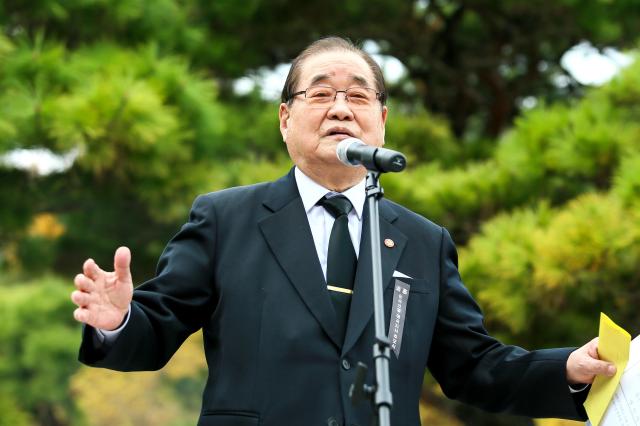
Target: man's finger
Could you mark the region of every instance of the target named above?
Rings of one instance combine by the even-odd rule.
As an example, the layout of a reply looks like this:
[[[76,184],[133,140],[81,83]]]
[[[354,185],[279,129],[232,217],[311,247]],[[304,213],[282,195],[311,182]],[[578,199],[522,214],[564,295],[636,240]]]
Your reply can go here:
[[[86,276],[95,281],[99,278],[101,270],[100,269],[93,259],[88,259],[84,262],[83,267],[83,271]]]
[[[91,292],[94,291],[94,285],[93,281],[84,275],[82,274],[78,274],[74,279],[74,283],[77,289],[81,291],[87,292]]]
[[[90,304],[91,300],[91,295],[87,293],[80,291],[76,290],[71,293],[71,299],[73,303],[74,303],[80,307],[85,307]]]
[[[616,371],[616,367],[611,363],[594,359],[584,365],[587,374],[594,375],[603,375],[611,377],[611,376],[615,375]]]
[[[73,315],[76,320],[83,323],[87,323],[89,319],[90,315],[88,309],[78,307],[80,308],[75,309]]]
[[[128,248],[123,246],[118,248],[115,253],[114,258],[114,269],[116,276],[118,280],[127,281],[131,281],[130,265],[131,259],[131,254]]]
[[[606,363],[608,364],[605,368],[604,376],[605,375],[611,377],[615,375],[617,371],[617,369],[615,365],[610,363]]]
[[[587,352],[591,357],[595,359],[599,359],[599,356],[597,348],[598,348],[598,343],[599,339],[597,337],[588,343],[587,348]]]

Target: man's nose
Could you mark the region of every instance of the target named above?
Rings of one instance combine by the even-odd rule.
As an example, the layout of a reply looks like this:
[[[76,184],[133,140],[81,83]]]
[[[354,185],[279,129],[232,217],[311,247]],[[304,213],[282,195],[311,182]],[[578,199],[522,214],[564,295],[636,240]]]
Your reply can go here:
[[[345,120],[353,120],[353,112],[350,107],[347,101],[347,97],[345,92],[337,92],[333,103],[330,107],[327,113],[328,117],[332,119]]]

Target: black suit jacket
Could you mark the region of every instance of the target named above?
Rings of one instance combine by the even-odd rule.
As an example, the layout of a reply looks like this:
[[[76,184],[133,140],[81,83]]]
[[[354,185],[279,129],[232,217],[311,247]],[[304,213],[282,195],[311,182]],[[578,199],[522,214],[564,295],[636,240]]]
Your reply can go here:
[[[352,407],[347,392],[354,378],[356,361],[363,361],[370,366],[368,382],[373,383],[372,341],[374,336],[369,233],[363,232],[356,280],[345,341],[338,341],[339,331],[293,172],[275,182],[230,189],[201,196],[195,200],[189,220],[168,244],[159,261],[157,276],[135,290],[129,322],[110,348],[93,347],[90,327],[86,328],[79,359],[87,364],[123,371],[160,369],[189,335],[202,327],[209,372],[198,425],[264,426],[337,424],[369,426],[372,412],[368,404]],[[425,368],[429,368],[442,387],[446,395],[491,411],[504,411],[534,417],[559,417],[584,419],[584,413],[569,393],[565,376],[566,361],[571,349],[529,351],[499,343],[484,331],[482,313],[460,280],[454,243],[445,229],[388,200],[380,201],[381,238],[395,241],[393,248],[382,245],[382,264],[385,293],[386,325],[389,321],[394,269],[414,278],[404,280],[411,285],[400,355],[391,354],[390,372],[393,395],[392,424],[397,425],[419,425],[418,405]]]

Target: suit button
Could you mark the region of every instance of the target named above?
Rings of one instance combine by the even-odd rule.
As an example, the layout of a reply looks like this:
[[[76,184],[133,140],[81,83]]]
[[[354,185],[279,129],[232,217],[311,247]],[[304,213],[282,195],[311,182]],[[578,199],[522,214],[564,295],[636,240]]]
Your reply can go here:
[[[342,368],[345,370],[349,370],[351,368],[351,364],[346,358],[342,360]]]
[[[339,422],[333,417],[330,417],[327,421],[327,425],[330,426],[340,426]]]

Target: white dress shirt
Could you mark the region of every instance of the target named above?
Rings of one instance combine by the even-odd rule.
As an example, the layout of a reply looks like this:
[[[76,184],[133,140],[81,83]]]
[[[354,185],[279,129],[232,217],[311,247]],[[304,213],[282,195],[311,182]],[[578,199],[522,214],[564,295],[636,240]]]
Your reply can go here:
[[[304,174],[301,170],[296,167],[295,172],[296,183],[305,209],[319,260],[326,280],[328,246],[331,232],[335,218],[323,207],[316,204],[319,200],[332,191],[320,185]],[[359,255],[360,240],[362,231],[362,217],[365,199],[365,179],[342,193],[349,200],[354,207],[348,215],[349,231],[356,255]]]

